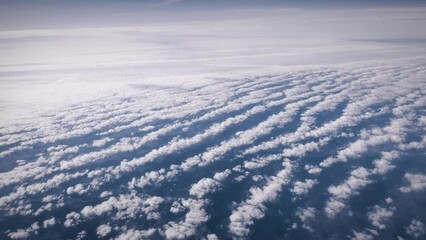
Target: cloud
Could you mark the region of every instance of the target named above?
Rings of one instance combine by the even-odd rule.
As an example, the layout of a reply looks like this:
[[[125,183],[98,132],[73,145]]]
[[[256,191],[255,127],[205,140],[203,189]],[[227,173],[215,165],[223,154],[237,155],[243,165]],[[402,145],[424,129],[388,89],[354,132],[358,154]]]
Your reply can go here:
[[[11,232],[7,234],[10,239],[27,239],[29,236],[29,232],[25,231],[27,230],[21,229],[16,230],[18,231],[12,232]]]
[[[169,221],[166,225],[163,226],[164,231],[162,233],[166,239],[185,239],[196,234],[197,229],[210,218],[204,208],[208,201],[205,200],[185,199],[181,201],[183,206],[189,210],[185,215],[185,220],[178,222]]]
[[[405,228],[407,233],[408,234],[413,237],[415,238],[419,238],[425,234],[425,229],[424,224],[420,221],[416,219],[413,219],[408,227]]]
[[[392,119],[390,124],[382,128],[374,128],[370,130],[361,132],[361,138],[350,144],[344,149],[339,151],[336,157],[329,157],[320,163],[320,167],[329,167],[333,164],[337,162],[345,162],[349,159],[354,158],[358,158],[368,150],[369,148],[387,143],[402,143],[405,138],[406,133],[408,130],[407,126],[411,123],[405,118],[399,118],[395,119]]]
[[[322,168],[314,166],[314,165],[307,164],[306,166],[305,164],[305,170],[307,170],[309,174],[318,174],[322,172]]]
[[[115,239],[117,240],[130,240],[145,239],[151,237],[155,232],[156,234],[157,230],[153,228],[151,228],[147,230],[140,230],[132,229],[128,230],[121,234]]]
[[[81,184],[77,184],[73,187],[68,187],[66,191],[68,195],[75,194],[81,195],[83,194],[90,190],[89,189],[85,189],[83,185]]]
[[[194,183],[191,187],[189,191],[191,195],[201,198],[205,196],[204,195],[215,192],[215,191],[220,190],[219,189],[221,185],[221,181],[224,181],[231,173],[230,169],[224,170],[226,171],[215,173],[215,174],[213,178],[203,178],[196,183]]]
[[[84,239],[87,235],[87,233],[84,229],[83,231],[81,231],[77,234],[76,239],[76,240],[80,240]]]
[[[374,160],[373,163],[375,165],[375,169],[373,169],[373,173],[381,174],[385,174],[394,168],[396,167],[392,165],[391,166],[391,161],[395,160],[396,159],[400,156],[399,152],[395,151],[391,151],[393,152],[382,152],[382,158],[380,159]]]
[[[72,213],[68,213],[66,216],[64,224],[65,227],[73,227],[80,222],[81,222],[81,216],[80,214],[75,212],[70,212]]]
[[[219,240],[219,238],[215,235],[217,234],[212,233],[210,235],[209,233],[206,237],[206,240]]]
[[[352,234],[353,232],[353,237],[350,239],[355,240],[372,240],[374,239],[373,235],[363,232],[354,231],[353,229]]]
[[[377,206],[374,206],[373,210],[367,213],[368,218],[372,225],[378,229],[382,230],[386,228],[385,224],[383,222],[390,219],[392,217],[394,213],[393,213],[395,209],[393,208],[388,209],[386,208],[380,207],[376,205]]]
[[[100,237],[101,237],[101,238],[106,236],[110,233],[112,229],[110,225],[106,224],[101,224],[103,225],[98,226],[96,230],[96,234]]]
[[[53,218],[48,219],[43,222],[43,227],[46,228],[50,227],[56,224],[56,220],[55,217],[51,217]]]
[[[328,217],[333,218],[335,217],[335,215],[342,211],[345,207],[344,201],[348,199],[353,195],[358,194],[358,191],[371,182],[368,178],[370,174],[368,170],[362,167],[359,167],[352,171],[349,177],[344,182],[339,185],[335,186],[329,186],[328,191],[331,195],[330,199],[326,203],[325,211]]]
[[[204,195],[218,190],[220,183],[217,181],[213,179],[209,178],[204,178],[197,182],[198,183],[193,184],[189,192],[190,192],[190,194],[195,196],[199,198],[202,198]]]
[[[5,192],[0,198],[5,218],[26,216],[35,219],[44,226],[45,216],[55,212],[55,224],[62,222],[65,227],[74,227],[77,233],[84,223],[108,218],[113,233],[122,238],[144,238],[145,230],[130,229],[127,223],[136,220],[148,221],[154,232],[170,239],[206,236],[210,232],[208,223],[210,216],[208,194],[226,187],[227,180],[232,174],[232,186],[247,186],[248,192],[242,192],[238,204],[233,205],[229,218],[229,231],[236,238],[249,236],[253,225],[267,214],[267,203],[278,199],[284,185],[289,184],[293,174],[290,169],[298,172],[304,168],[312,179],[295,179],[288,189],[302,201],[308,200],[311,187],[325,187],[314,178],[336,162],[344,163],[370,153],[381,152],[381,156],[373,161],[371,169],[356,167],[347,178],[330,186],[324,209],[327,216],[333,217],[347,207],[348,200],[373,181],[373,173],[382,175],[399,166],[392,161],[423,147],[422,119],[419,113],[424,105],[419,78],[423,68],[423,60],[357,63],[328,67],[297,67],[287,70],[277,67],[267,70],[263,76],[247,67],[249,78],[239,76],[228,79],[220,73],[220,80],[193,88],[186,85],[170,88],[134,84],[125,91],[47,113],[24,124],[18,123],[0,128],[0,145],[12,159],[10,168],[0,174],[0,188]],[[423,189],[420,174],[406,173],[407,185],[399,189],[404,192],[417,192]],[[303,221],[309,221],[317,216],[317,210],[307,207],[295,213]],[[92,199],[80,208],[65,211],[82,194]],[[383,220],[374,211],[371,215],[373,227],[380,228]],[[285,168],[271,177],[269,171],[282,161]],[[27,228],[19,224],[8,233],[23,234]],[[322,162],[305,157],[309,151],[315,151]],[[196,199],[184,199],[180,186]],[[286,165],[289,161],[285,156],[297,159],[291,167]],[[208,172],[210,163],[214,169],[223,168],[218,173]],[[348,163],[347,169],[365,161]],[[358,233],[375,235],[372,229]],[[336,169],[331,168],[324,171],[332,175]],[[170,188],[172,196],[160,190]],[[197,178],[189,178],[192,173],[197,173]],[[335,149],[336,141],[343,149]],[[418,139],[412,143],[406,139]],[[182,182],[182,179],[196,179]],[[113,188],[118,185],[127,187]]]
[[[326,202],[325,212],[326,214],[329,218],[333,218],[339,213],[346,207],[345,204],[338,200],[334,199],[331,199]]]
[[[233,210],[231,216],[229,217],[230,221],[229,228],[230,232],[237,237],[246,237],[250,232],[250,226],[254,224],[254,220],[263,218],[265,209],[266,211],[265,203],[275,200],[280,192],[283,185],[288,184],[292,175],[291,176],[293,167],[289,160],[285,160],[283,163],[283,170],[279,171],[276,175],[269,178],[266,184],[262,188],[254,187],[250,188],[250,197],[241,203],[237,208]]]
[[[37,234],[40,228],[37,221],[36,223],[34,223],[29,227],[25,229],[17,229],[16,231],[7,233],[7,236],[11,239],[26,239],[30,237],[32,233],[33,234]]]
[[[298,208],[297,212],[296,210],[296,215],[302,222],[306,222],[307,220],[311,220],[315,218],[316,210],[315,208],[309,207],[307,208]]]
[[[291,189],[292,192],[297,195],[307,194],[312,187],[318,183],[318,181],[317,180],[307,179],[304,182],[300,181],[296,181],[294,184],[293,189]]]
[[[406,193],[414,191],[421,191],[426,188],[426,175],[420,174],[416,174],[406,173],[404,176],[409,183],[409,186],[399,188],[400,191]]]
[[[102,147],[109,142],[113,140],[112,138],[107,137],[102,139],[96,140],[94,140],[92,146],[97,147]]]

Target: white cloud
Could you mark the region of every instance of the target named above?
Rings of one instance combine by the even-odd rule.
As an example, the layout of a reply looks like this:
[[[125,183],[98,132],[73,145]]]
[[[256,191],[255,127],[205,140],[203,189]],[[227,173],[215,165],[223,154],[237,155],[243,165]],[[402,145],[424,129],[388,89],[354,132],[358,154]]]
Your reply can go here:
[[[112,138],[107,137],[102,139],[96,140],[94,140],[92,144],[92,146],[97,147],[102,147],[109,142],[113,140]]]
[[[115,213],[115,218],[119,219],[123,219],[134,218],[139,216],[143,213],[148,217],[155,213],[158,207],[163,203],[164,199],[160,197],[155,196],[147,198],[141,198],[137,196],[133,195],[121,195],[117,198],[115,197],[111,197],[107,200],[97,205],[93,206],[88,206],[84,207],[81,211],[81,215],[86,218],[89,218],[99,216],[106,214],[110,214]]]
[[[318,174],[322,172],[322,168],[314,166],[314,165],[307,164],[306,166],[305,164],[305,170],[307,170],[309,174]]]
[[[147,239],[155,233],[157,232],[157,229],[151,228],[147,230],[141,230],[131,229],[126,231],[118,236],[115,240],[132,240]]]
[[[344,182],[339,185],[335,186],[329,186],[328,191],[331,195],[330,199],[326,203],[325,211],[328,217],[333,218],[337,214],[342,211],[345,207],[344,201],[351,197],[353,195],[357,194],[360,189],[367,185],[371,182],[368,178],[370,174],[368,170],[362,167],[360,167],[350,172],[352,173],[350,175]]]
[[[75,212],[71,212],[66,215],[66,218],[64,224],[65,227],[73,227],[81,221],[81,216],[80,214]]]
[[[346,207],[345,204],[338,200],[334,199],[331,199],[326,202],[325,213],[326,213],[328,217],[332,218],[339,213]]]
[[[174,213],[178,213],[184,211],[185,209],[180,202],[176,201],[175,200],[170,208],[170,212]]]
[[[308,193],[311,188],[319,182],[316,180],[310,179],[306,179],[304,182],[300,181],[296,181],[294,184],[293,188],[291,190],[294,194],[299,195],[305,194]]]
[[[409,183],[409,186],[403,187],[399,187],[400,191],[406,193],[414,191],[421,191],[426,188],[426,175],[420,174],[416,174],[406,173],[404,176]]]
[[[363,232],[354,231],[353,229],[352,233],[353,231],[353,237],[350,239],[355,240],[372,240],[374,239],[373,235]]]
[[[361,131],[361,138],[351,143],[345,148],[338,152],[337,156],[333,157],[329,157],[320,163],[320,167],[329,167],[333,164],[337,162],[345,162],[349,159],[361,157],[369,148],[387,143],[402,143],[405,138],[405,136],[408,126],[411,123],[405,118],[399,118],[391,120],[390,124],[382,128],[374,128],[370,130],[366,131]]]
[[[307,208],[298,208],[298,210],[296,212],[296,216],[299,217],[302,222],[306,222],[307,220],[311,220],[315,218],[316,210],[315,208],[309,207]]]
[[[391,151],[393,152],[382,152],[382,157],[379,159],[373,161],[374,166],[375,164],[375,169],[373,169],[373,173],[384,174],[393,169],[396,166],[391,165],[391,161],[398,158],[400,154],[396,151]]]
[[[68,187],[66,191],[68,195],[75,194],[81,195],[83,194],[90,190],[89,189],[85,189],[83,185],[79,183],[80,184],[77,184],[73,187]]]
[[[206,240],[219,240],[219,238],[215,235],[217,234],[211,233],[206,236]]]
[[[230,220],[229,229],[231,233],[237,237],[246,237],[250,232],[250,226],[254,224],[254,220],[259,219],[264,217],[264,212],[266,208],[264,205],[267,201],[268,202],[272,201],[277,198],[280,191],[283,185],[288,184],[291,177],[293,167],[289,160],[284,160],[283,165],[284,169],[278,172],[278,174],[274,176],[269,178],[266,184],[263,188],[259,188],[255,187],[250,188],[250,197],[244,201],[234,210],[229,218]]]
[[[96,230],[96,234],[100,237],[104,237],[108,235],[111,231],[112,229],[110,225],[108,224],[103,224],[99,226],[98,226]]]
[[[83,231],[79,232],[76,237],[76,240],[80,240],[84,239],[87,235],[87,233],[84,229]]]
[[[368,212],[367,216],[372,225],[378,229],[382,230],[386,228],[386,227],[384,223],[385,221],[390,219],[393,216],[394,208],[387,209],[387,208],[380,207],[376,205],[373,209],[372,211]]]
[[[199,198],[201,198],[206,194],[216,191],[219,188],[220,184],[219,182],[213,179],[209,178],[204,178],[197,182],[198,183],[193,184],[189,192],[190,192],[190,194],[195,196]]]
[[[186,199],[188,200],[182,200],[181,202],[184,207],[190,209],[185,215],[185,220],[178,222],[169,222],[163,226],[164,232],[162,232],[166,239],[185,239],[195,234],[198,228],[210,218],[204,208],[208,201],[204,200]]]
[[[26,239],[30,237],[33,233],[37,234],[38,229],[40,228],[37,221],[36,223],[34,223],[29,227],[25,229],[17,229],[17,230],[13,232],[10,232],[6,235],[11,239]]]
[[[408,234],[415,238],[419,238],[425,234],[425,229],[424,224],[420,221],[416,219],[413,219],[408,227],[406,227],[406,230],[407,234]]]
[[[213,178],[203,178],[196,183],[194,183],[191,187],[189,191],[191,195],[201,198],[205,195],[209,193],[212,193],[218,190],[220,190],[219,189],[221,185],[221,181],[225,180],[231,173],[231,170],[227,169],[226,171],[215,173],[215,174]]]
[[[53,218],[48,219],[43,222],[43,227],[46,228],[50,227],[56,224],[56,220],[55,217],[51,217]]]
[[[29,232],[25,231],[27,230],[21,229],[16,230],[18,231],[11,232],[7,234],[10,239],[27,239],[29,236]]]

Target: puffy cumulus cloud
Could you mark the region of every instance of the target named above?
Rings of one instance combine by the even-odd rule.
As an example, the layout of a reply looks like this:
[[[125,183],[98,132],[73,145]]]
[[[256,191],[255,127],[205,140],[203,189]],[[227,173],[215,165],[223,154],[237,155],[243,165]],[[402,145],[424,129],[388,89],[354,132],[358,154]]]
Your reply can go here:
[[[63,183],[72,179],[84,176],[88,173],[88,170],[84,170],[79,172],[71,173],[61,173],[52,177],[47,180],[43,179],[42,182],[37,182],[32,184],[26,185],[22,185],[16,188],[16,191],[9,194],[10,195],[0,197],[0,205],[5,206],[13,202],[23,198],[50,190],[59,186]],[[28,214],[31,214],[32,212],[30,209]]]
[[[212,233],[211,233],[206,236],[206,240],[219,240],[219,239],[216,234]]]
[[[185,210],[185,206],[184,208],[181,203],[179,201],[175,201],[172,204],[171,208],[170,206],[170,212],[175,213],[179,213]]]
[[[101,198],[105,198],[112,195],[112,192],[110,191],[103,191],[100,195]]]
[[[250,169],[255,169],[263,167],[273,161],[277,161],[283,159],[283,155],[281,154],[272,154],[274,155],[269,155],[265,157],[263,157],[255,158],[249,161],[245,161],[243,165],[245,168]]]
[[[190,210],[185,214],[185,220],[178,222],[174,222],[172,221],[163,226],[164,231],[162,232],[163,236],[167,239],[185,239],[196,234],[197,229],[204,223],[209,220],[209,216],[205,210],[205,206],[208,202],[206,200],[184,199],[181,200],[182,206]]]
[[[211,178],[204,178],[192,185],[191,189],[189,190],[190,194],[195,196],[199,198],[201,198],[206,194],[216,191],[219,188],[220,184],[218,181]]]
[[[328,217],[332,218],[338,213],[342,211],[345,207],[344,201],[351,197],[353,195],[357,194],[360,189],[367,185],[371,182],[368,178],[370,174],[368,170],[362,167],[360,167],[350,172],[350,177],[343,182],[339,185],[335,186],[329,186],[328,191],[331,195],[330,199],[326,203],[325,211]]]
[[[30,235],[31,234],[27,231],[23,229],[19,229],[13,232],[8,233],[7,236],[11,239],[27,239]]]
[[[389,197],[385,199],[385,202],[388,204],[392,204],[393,203],[393,199]]]
[[[129,183],[129,187],[132,188],[137,187],[142,188],[146,186],[146,185],[150,185],[158,183],[163,180],[165,179],[164,172],[165,174],[165,169],[161,169],[157,171],[151,171],[146,173],[141,177],[139,179],[133,178]]]
[[[254,219],[259,219],[264,217],[264,214],[265,206],[261,205],[262,206],[255,206],[246,204],[240,206],[235,210],[233,212],[231,216],[230,215],[230,220],[231,222],[229,227],[232,234],[241,237],[247,236],[250,232],[250,230],[249,226],[254,224]]]
[[[386,228],[384,222],[388,220],[393,216],[394,208],[385,208],[375,205],[377,206],[374,206],[373,210],[367,213],[368,218],[372,225],[378,229],[382,230]]]
[[[417,142],[415,141],[407,143],[403,143],[398,145],[398,148],[402,150],[407,150],[418,149],[422,149],[426,148],[426,136],[422,136],[422,140]]]
[[[307,170],[309,174],[318,174],[322,172],[322,168],[312,165],[308,164],[306,165],[305,166],[305,170]]]
[[[296,216],[303,222],[308,221],[306,220],[315,219],[316,209],[312,207],[304,208],[300,208],[300,206],[296,212]]]
[[[370,174],[368,170],[362,167],[360,167],[350,172],[350,177],[343,182],[342,184],[335,186],[331,186],[328,188],[328,192],[334,197],[338,199],[346,199],[350,197],[351,195],[355,194],[357,190],[365,186],[371,182],[367,179]]]
[[[97,147],[102,147],[109,142],[113,140],[112,138],[108,137],[102,139],[96,140],[93,141],[92,146]]]
[[[84,229],[83,231],[81,231],[77,234],[76,239],[76,240],[80,240],[84,239],[87,235],[87,233]]]
[[[18,229],[15,231],[7,233],[7,236],[11,239],[28,239],[31,235],[32,234],[37,234],[39,229],[40,229],[38,222],[34,223],[29,227],[25,229]]]
[[[300,195],[308,193],[311,188],[319,182],[316,180],[311,179],[307,179],[304,181],[298,181],[294,182],[293,188],[291,189],[291,193],[292,192],[297,195]]]
[[[157,229],[153,228],[149,228],[151,229],[143,230],[137,230],[133,229],[127,230],[123,233],[118,236],[115,240],[133,240],[148,239],[157,232]]]
[[[416,174],[406,173],[404,176],[409,183],[409,186],[400,187],[399,190],[402,192],[406,193],[414,191],[421,191],[426,188],[426,175],[422,174]]]
[[[49,203],[46,204],[41,206],[40,208],[33,213],[33,215],[37,216],[46,211],[51,211],[53,208],[53,204],[49,202]],[[63,204],[64,203],[61,203],[57,204],[57,206],[59,206]]]
[[[103,224],[99,226],[98,226],[96,230],[96,234],[100,237],[104,237],[108,235],[111,231],[112,229],[110,225],[108,224]]]
[[[360,138],[354,142],[350,143],[347,147],[343,149],[338,152],[337,156],[327,158],[319,164],[322,167],[329,167],[333,164],[337,162],[345,162],[349,159],[358,158],[362,156],[369,148],[381,145],[387,143],[401,143],[405,140],[405,136],[409,129],[410,121],[405,118],[397,118],[391,120],[389,125],[382,128],[375,128],[368,130],[361,131]]]
[[[346,206],[344,203],[335,199],[331,199],[326,202],[325,211],[326,215],[330,218],[332,218],[334,217],[343,210]]]
[[[385,174],[394,168],[396,167],[390,164],[395,159],[397,159],[400,155],[398,151],[392,151],[390,152],[382,152],[382,157],[379,159],[373,161],[373,163],[375,167],[373,170],[373,173],[381,174]]]
[[[48,219],[43,222],[43,227],[46,228],[50,227],[56,224],[56,220],[55,217],[51,217],[53,218]]]
[[[232,172],[231,170],[227,169],[225,171],[216,173],[215,174],[213,177],[214,179],[218,181],[222,181],[226,179]]]
[[[223,181],[231,174],[231,170],[228,169],[224,171],[216,173],[213,178],[203,178],[196,183],[192,185],[189,191],[191,195],[201,198],[205,195],[209,193],[212,193],[218,190],[220,190],[219,189],[221,185],[221,181]]]
[[[420,221],[416,219],[413,219],[410,224],[410,225],[405,228],[408,235],[409,235],[415,238],[420,238],[420,237],[425,235],[425,228],[424,224]]]
[[[80,214],[75,212],[70,212],[72,213],[68,213],[65,218],[64,225],[66,227],[73,227],[77,224],[81,222],[81,216]]]
[[[89,191],[89,188],[84,188],[84,186],[83,185],[79,183],[72,187],[68,187],[66,191],[68,195],[74,194],[81,195]]]
[[[306,153],[312,151],[318,151],[320,147],[325,145],[329,142],[330,138],[327,137],[320,140],[316,142],[311,142],[304,144],[298,144],[292,147],[293,148],[285,149],[283,151],[283,155],[286,157],[293,157],[291,156],[301,157],[305,156]]]
[[[308,225],[310,224],[307,224],[315,219],[315,215],[317,211],[316,209],[312,207],[302,208],[299,207],[296,212],[296,216],[303,222],[302,227],[311,232],[313,232],[313,229]]]
[[[286,159],[283,163],[284,169],[278,172],[278,174],[269,178],[265,186],[261,188],[255,187],[250,188],[250,197],[241,203],[232,213],[229,219],[230,219],[229,229],[231,233],[237,237],[243,237],[247,236],[250,232],[250,226],[254,224],[254,220],[264,218],[264,211],[266,210],[265,203],[275,200],[280,192],[283,185],[288,184],[292,175],[292,171],[293,167],[290,161]]]
[[[173,140],[161,147],[153,150],[141,158],[132,159],[131,161],[122,161],[113,172],[116,173],[133,171],[135,167],[151,162],[162,156],[167,155],[201,142],[207,138],[214,136],[223,131],[230,126],[243,121],[255,114],[265,110],[264,106],[256,106],[244,113],[243,115],[229,118],[222,122],[214,124],[206,130],[191,137]],[[204,166],[214,161],[222,155],[234,148],[249,144],[260,136],[269,133],[272,129],[272,125],[278,124],[278,116],[270,117],[269,121],[266,121],[253,129],[241,132],[235,137],[229,140],[225,141],[219,145],[210,149],[199,156],[196,156],[189,158],[190,164],[186,161],[182,162],[180,169],[186,171],[195,165]],[[262,132],[266,126],[265,125],[269,126],[267,132]]]
[[[374,236],[370,234],[365,232],[361,232],[353,230],[353,232],[352,230],[353,236],[350,238],[353,240],[373,240],[374,238]]]
[[[82,209],[80,213],[82,217],[89,218],[99,216],[106,214],[110,214],[115,213],[115,218],[119,219],[123,219],[134,218],[141,214],[145,214],[149,218],[156,218],[157,215],[156,212],[159,206],[163,203],[164,199],[160,197],[155,196],[146,198],[141,198],[137,196],[133,195],[121,195],[117,198],[115,197],[111,197],[107,200],[97,205],[93,206],[87,206]]]

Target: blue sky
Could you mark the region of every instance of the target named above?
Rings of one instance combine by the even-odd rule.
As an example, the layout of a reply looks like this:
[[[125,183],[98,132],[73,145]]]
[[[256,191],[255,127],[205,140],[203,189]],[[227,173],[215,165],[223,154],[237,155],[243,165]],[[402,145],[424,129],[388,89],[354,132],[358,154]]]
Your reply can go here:
[[[315,1],[313,0],[304,1],[290,0],[283,1],[273,0],[255,0],[241,1],[233,0],[229,1],[221,0],[217,1],[175,0],[147,0],[139,1],[135,0],[117,1],[108,0],[106,1],[68,1],[64,0],[56,1],[47,0],[35,1],[22,0],[14,1],[10,1],[0,0],[0,29],[17,29],[40,28],[48,28],[62,26],[66,27],[87,26],[95,26],[116,25],[125,24],[134,20],[148,22],[159,22],[179,20],[194,17],[194,11],[218,11],[234,9],[255,9],[288,8],[341,9],[381,7],[406,7],[424,5],[425,1],[418,0],[396,1],[374,0],[346,1],[328,0]],[[139,15],[137,18],[133,15]]]

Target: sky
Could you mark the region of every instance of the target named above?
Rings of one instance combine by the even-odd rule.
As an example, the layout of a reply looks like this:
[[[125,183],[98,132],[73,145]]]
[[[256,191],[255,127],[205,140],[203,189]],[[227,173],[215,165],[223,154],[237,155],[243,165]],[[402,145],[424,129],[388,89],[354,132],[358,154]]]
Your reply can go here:
[[[411,57],[424,54],[426,41],[424,7],[420,1],[337,1],[185,1],[7,1],[2,0],[0,11],[0,84],[5,91],[0,96],[2,109],[23,109],[35,102],[48,102],[45,106],[60,105],[99,95],[89,93],[94,89],[97,93],[105,91],[109,93],[123,84],[136,83],[167,85],[197,85],[228,75],[247,73],[251,71],[268,71],[272,68],[304,65],[335,64],[354,61]],[[65,83],[68,91],[61,91]]]
[[[143,238],[164,239],[282,239],[421,239],[426,233],[425,189],[426,109],[426,7],[422,1],[339,1],[335,0],[311,1],[211,1],[175,0],[153,1],[64,1],[0,1],[0,207],[0,238],[21,239],[138,239]]]
[[[395,1],[389,0],[370,0],[350,1],[324,0],[316,1],[310,0],[306,1],[286,0],[282,1],[276,0],[256,0],[238,1],[234,0],[228,1],[222,0],[216,1],[198,0],[145,0],[139,1],[135,0],[117,1],[108,0],[104,1],[93,0],[89,1],[68,1],[64,0],[56,1],[49,0],[33,1],[24,0],[12,1],[2,0],[0,3],[2,7],[0,10],[1,29],[18,29],[39,28],[89,26],[105,26],[125,24],[134,24],[142,22],[163,22],[203,17],[204,14],[197,14],[197,12],[216,11],[235,9],[305,8],[316,9],[333,9],[344,8],[348,9],[359,8],[386,7],[397,7],[424,6],[424,1],[418,0]],[[209,19],[209,15],[205,15],[204,20],[215,20]],[[216,16],[220,16],[219,12]]]

